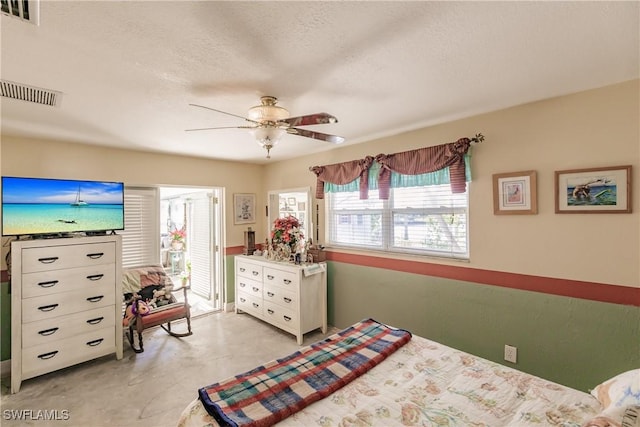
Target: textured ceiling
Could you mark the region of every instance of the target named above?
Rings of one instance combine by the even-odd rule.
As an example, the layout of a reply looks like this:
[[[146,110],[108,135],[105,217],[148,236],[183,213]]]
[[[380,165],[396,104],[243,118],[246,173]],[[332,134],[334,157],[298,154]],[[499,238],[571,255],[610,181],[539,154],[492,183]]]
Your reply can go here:
[[[332,113],[340,123],[313,126],[308,129],[344,136],[349,144],[524,103],[611,84],[639,77],[639,2],[249,2],[173,1],[150,2],[42,1],[39,27],[3,15],[1,23],[1,79],[63,92],[61,105],[53,108],[2,98],[2,134],[33,137],[260,163],[332,149],[332,144],[286,134],[269,159],[247,131],[238,129],[185,132],[188,128],[245,125],[240,119],[187,105],[195,103],[245,116],[248,108],[259,103],[260,95],[272,95],[295,116],[319,112]]]

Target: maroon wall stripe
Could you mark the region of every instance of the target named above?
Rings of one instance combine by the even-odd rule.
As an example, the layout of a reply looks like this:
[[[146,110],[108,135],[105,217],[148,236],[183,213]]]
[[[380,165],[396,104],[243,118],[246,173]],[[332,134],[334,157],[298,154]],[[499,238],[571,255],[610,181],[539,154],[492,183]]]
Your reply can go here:
[[[362,255],[340,253],[328,251],[327,260],[345,263],[437,277],[516,289],[611,303],[627,305],[640,306],[640,288],[545,277],[462,267]]]
[[[239,255],[243,253],[244,247],[245,246],[237,246],[233,247],[226,247],[225,250],[225,255]]]

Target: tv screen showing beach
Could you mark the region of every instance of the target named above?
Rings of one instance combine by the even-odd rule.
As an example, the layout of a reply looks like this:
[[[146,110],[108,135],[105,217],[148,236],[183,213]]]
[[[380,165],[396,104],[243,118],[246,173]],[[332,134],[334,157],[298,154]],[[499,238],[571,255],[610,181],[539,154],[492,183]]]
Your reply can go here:
[[[84,181],[34,178],[2,177],[2,235],[9,236],[21,235],[58,234],[120,230],[124,229],[124,183],[114,182]]]

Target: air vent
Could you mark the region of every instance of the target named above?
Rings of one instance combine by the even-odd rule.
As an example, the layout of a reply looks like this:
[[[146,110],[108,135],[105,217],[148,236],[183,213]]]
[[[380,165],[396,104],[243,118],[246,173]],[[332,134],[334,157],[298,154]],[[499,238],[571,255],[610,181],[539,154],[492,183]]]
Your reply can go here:
[[[29,86],[23,84],[2,80],[0,82],[0,95],[3,97],[55,107],[59,106],[62,97],[62,93],[57,91]]]
[[[39,25],[39,12],[40,0],[0,0],[0,9],[3,14],[37,25]]]

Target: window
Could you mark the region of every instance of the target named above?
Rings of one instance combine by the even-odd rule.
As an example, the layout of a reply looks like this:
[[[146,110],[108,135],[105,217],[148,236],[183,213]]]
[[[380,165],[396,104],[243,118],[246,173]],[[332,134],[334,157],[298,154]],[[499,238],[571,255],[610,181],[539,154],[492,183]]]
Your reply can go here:
[[[125,211],[125,230],[121,231],[122,239],[122,267],[140,266],[159,263],[159,244],[158,191],[154,188],[143,188],[125,187],[124,207]]]
[[[446,184],[392,188],[389,200],[379,200],[377,190],[370,188],[368,200],[359,200],[359,191],[330,192],[325,195],[327,202],[327,243],[332,246],[339,247],[359,248],[391,252],[408,253],[462,259],[468,259],[468,192],[453,194],[450,189],[450,184]]]

